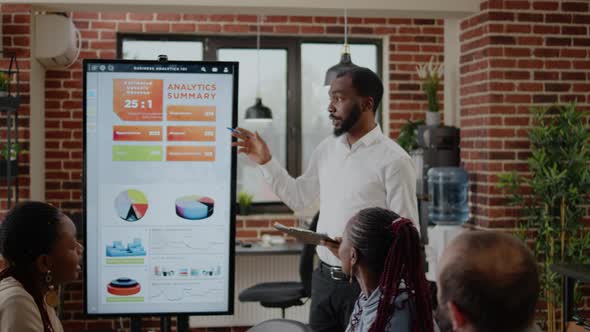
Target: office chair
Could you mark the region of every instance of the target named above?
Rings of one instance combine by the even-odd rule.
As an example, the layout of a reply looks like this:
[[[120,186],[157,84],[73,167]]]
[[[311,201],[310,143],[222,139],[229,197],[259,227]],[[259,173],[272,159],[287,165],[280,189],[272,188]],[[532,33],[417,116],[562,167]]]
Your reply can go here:
[[[261,323],[247,330],[247,332],[275,332],[279,331],[284,332],[313,332],[309,327],[302,323],[297,321],[282,319],[273,319]]]
[[[270,282],[257,284],[242,291],[239,295],[240,302],[259,302],[263,307],[272,308],[280,308],[282,313],[282,318],[285,319],[285,310],[290,307],[304,305],[302,299],[311,297],[311,285],[314,263],[315,245],[305,244],[302,250],[300,258],[299,271],[301,282]],[[319,211],[313,219],[309,229],[315,231],[319,217]]]

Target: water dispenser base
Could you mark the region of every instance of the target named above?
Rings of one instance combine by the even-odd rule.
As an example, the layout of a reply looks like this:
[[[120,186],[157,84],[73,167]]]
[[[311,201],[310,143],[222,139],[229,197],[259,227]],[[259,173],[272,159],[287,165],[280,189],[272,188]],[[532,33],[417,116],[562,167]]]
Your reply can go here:
[[[434,226],[428,227],[428,245],[425,246],[426,255],[426,259],[428,266],[428,272],[425,274],[428,281],[436,282],[436,278],[438,265],[438,262],[444,250],[453,239],[465,230],[461,225],[436,225]]]

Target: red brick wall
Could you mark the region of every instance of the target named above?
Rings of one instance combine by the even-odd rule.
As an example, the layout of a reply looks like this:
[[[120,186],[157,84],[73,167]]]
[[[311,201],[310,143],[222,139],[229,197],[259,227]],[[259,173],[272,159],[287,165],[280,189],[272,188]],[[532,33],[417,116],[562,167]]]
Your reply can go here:
[[[81,188],[82,149],[81,60],[66,71],[47,71],[46,83],[46,196],[48,200],[66,211],[74,213],[81,210]],[[389,114],[392,137],[396,137],[400,126],[408,119],[422,119],[426,105],[415,70],[415,63],[428,61],[432,55],[442,58],[442,20],[417,19],[349,18],[351,35],[388,36],[390,43],[383,46],[390,49],[389,66],[389,79],[390,105],[386,105],[386,114]],[[216,34],[251,34],[255,29],[256,16],[246,15],[209,15],[106,13],[74,13],[73,17],[84,38],[81,58],[114,58],[116,54],[116,32],[159,32]],[[28,57],[30,53],[29,24],[31,19],[29,6],[3,5],[4,45],[9,49],[18,49],[22,69],[25,93],[20,113],[22,118],[21,135],[25,140],[28,136],[27,114],[28,110]],[[343,19],[336,17],[303,17],[269,16],[262,30],[265,34],[284,35],[322,35],[341,36]],[[22,197],[28,197],[28,175],[21,179],[23,186]],[[21,165],[23,174],[29,174],[26,156]]]
[[[588,1],[531,1],[491,0],[481,2],[481,12],[461,22],[461,109],[462,159],[470,173],[471,209],[479,225],[491,227],[515,227],[515,211],[505,207],[503,197],[496,187],[499,172],[527,170],[526,161],[530,154],[526,128],[530,125],[529,107],[577,100],[580,109],[590,109],[590,14]]]
[[[461,23],[461,107],[462,157],[471,175],[471,194],[472,212],[478,224],[493,227],[513,227],[512,211],[504,209],[502,196],[495,188],[498,172],[523,169],[529,152],[525,129],[530,123],[529,106],[576,99],[582,108],[590,108],[590,17],[587,1],[491,1],[482,1],[480,12]],[[46,87],[46,192],[48,200],[71,214],[81,211],[81,188],[82,144],[81,67],[79,63],[68,70],[47,72]],[[389,89],[390,105],[386,105],[394,138],[405,119],[421,119],[427,106],[414,70],[417,62],[425,62],[434,54],[442,61],[443,28],[441,20],[366,18],[350,18],[352,35],[388,36],[389,59],[384,59],[389,65]],[[116,32],[166,32],[208,34],[253,34],[257,17],[246,15],[204,15],[109,13],[74,13],[73,17],[84,38],[82,58],[115,58]],[[321,35],[340,36],[343,30],[342,18],[270,16],[262,31],[270,35]],[[3,19],[4,45],[18,50],[27,59],[30,51],[28,6],[3,5],[2,9]],[[83,322],[81,310],[82,282],[68,286],[65,317],[68,330],[115,325],[111,320]],[[238,219],[238,237],[253,240],[271,228],[268,220],[248,220]],[[23,197],[27,197],[28,177],[23,177]],[[28,159],[21,162],[21,169],[28,172]],[[27,138],[28,132],[25,124],[20,136]],[[28,114],[28,107],[24,106],[20,114]],[[23,59],[24,67],[26,71],[30,65]]]
[[[29,60],[30,52],[31,35],[29,5],[0,5],[0,13],[2,16],[2,39],[3,51],[6,53],[14,53],[18,59],[18,63],[20,71],[20,79],[21,105],[18,111],[19,123],[19,142],[23,148],[29,150],[29,116],[30,112],[29,101],[29,80],[30,64]],[[19,156],[19,197],[26,199],[29,197],[29,155],[25,153]],[[6,179],[0,176],[0,215],[6,210],[7,204],[7,194]],[[6,114],[0,114],[0,148],[4,148],[6,144]],[[4,70],[8,70],[9,66],[9,58],[4,54],[0,54],[0,69]],[[15,191],[13,186],[13,199],[12,204],[14,204]]]
[[[116,54],[116,32],[220,34],[251,34],[256,31],[256,17],[249,15],[208,15],[105,13],[73,13],[73,18],[83,37],[83,47],[80,61],[67,70],[47,71],[45,84],[46,164],[46,196],[48,201],[71,214],[81,213],[82,133],[82,103],[81,58],[114,58]],[[443,44],[442,20],[415,19],[350,18],[350,33],[354,36],[389,36],[389,43],[383,43],[390,51],[390,59],[384,59],[389,65],[389,81],[390,105],[385,105],[385,114],[389,114],[392,137],[396,137],[398,130],[407,119],[422,119],[426,105],[415,70],[416,63],[428,61],[433,55],[442,60]],[[261,30],[266,35],[318,35],[341,36],[343,32],[343,19],[339,17],[303,17],[269,16]],[[66,331],[118,326],[113,320],[85,320],[82,313],[83,285],[81,281],[67,286],[63,318]],[[271,228],[272,218],[237,218],[237,238],[252,242],[267,233],[277,234]],[[6,30],[15,34],[29,34],[29,7],[4,5],[3,13],[19,11],[19,27],[14,27],[11,14],[5,14],[4,24],[5,38],[13,38]],[[28,57],[30,50],[30,42],[18,39],[18,45],[22,47],[22,56]],[[146,320],[144,326],[155,328],[159,323],[154,320]],[[285,224],[295,224],[295,220],[280,220]],[[23,126],[23,134],[28,126]]]
[[[237,216],[236,223],[236,238],[246,242],[254,242],[260,239],[264,234],[275,235],[284,235],[284,233],[279,232],[272,226],[275,222],[279,222],[284,225],[292,227],[294,226],[298,226],[298,220],[289,215],[270,216],[260,215],[255,216]],[[295,240],[289,237],[288,240]]]
[[[421,91],[415,69],[416,62],[427,62],[433,54],[441,59],[443,50],[442,40],[443,30],[441,21],[414,19],[350,18],[351,35],[389,36],[390,41],[389,47],[389,78],[390,104],[385,114],[389,114],[393,137],[397,137],[398,130],[406,120],[423,118],[423,113],[426,108],[425,97]],[[79,63],[64,71],[48,71],[46,83],[47,167],[46,198],[66,210],[79,211],[81,207],[80,177],[82,164],[82,149],[81,60]],[[222,34],[251,34],[256,28],[256,16],[243,15],[141,14],[125,13],[73,13],[74,20],[84,39],[81,58],[114,58],[116,54],[116,32]],[[332,17],[303,17],[269,16],[260,31],[270,35],[323,35],[340,36],[343,32],[342,18]]]

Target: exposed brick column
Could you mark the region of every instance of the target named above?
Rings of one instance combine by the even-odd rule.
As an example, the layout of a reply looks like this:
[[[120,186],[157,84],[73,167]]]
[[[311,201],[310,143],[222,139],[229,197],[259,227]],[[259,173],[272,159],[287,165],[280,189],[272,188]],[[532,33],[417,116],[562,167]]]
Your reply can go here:
[[[530,154],[527,130],[532,122],[529,113],[530,106],[540,106],[577,100],[580,109],[588,109],[590,104],[590,17],[588,1],[531,1],[491,0],[481,2],[481,12],[463,21],[461,25],[461,105],[462,159],[470,173],[471,212],[479,225],[491,227],[515,227],[515,211],[506,208],[502,194],[496,187],[499,172],[527,170],[526,161]]]

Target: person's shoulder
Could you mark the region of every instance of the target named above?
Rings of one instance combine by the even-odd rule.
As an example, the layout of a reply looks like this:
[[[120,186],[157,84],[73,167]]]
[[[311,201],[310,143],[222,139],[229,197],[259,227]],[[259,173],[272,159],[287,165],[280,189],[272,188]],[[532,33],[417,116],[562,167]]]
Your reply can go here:
[[[385,149],[393,156],[400,158],[410,158],[409,154],[393,139],[390,138],[385,135],[383,135],[381,140],[380,141],[380,146],[381,146]]]
[[[328,151],[332,151],[335,144],[339,143],[338,140],[340,138],[333,136],[335,135],[330,135],[325,138],[316,146],[315,150],[314,150],[316,154],[320,154],[325,152]]]
[[[0,294],[7,295],[15,294],[18,295],[26,295],[30,296],[26,290],[24,288],[21,283],[12,277],[8,277],[3,279],[0,281]]]
[[[9,277],[4,279],[0,282],[0,306],[10,306],[14,305],[18,306],[35,304],[33,299],[31,295],[24,289],[20,283],[13,278]]]
[[[0,282],[0,330],[5,331],[43,331],[43,325],[42,320],[37,306],[32,297],[22,286],[20,283],[12,278],[6,278]],[[60,332],[64,330],[57,329],[56,332]]]
[[[341,138],[334,135],[330,135],[325,138],[318,144],[318,148],[330,146],[336,144]]]
[[[384,135],[379,143],[379,147],[382,151],[383,158],[389,163],[393,163],[395,167],[395,165],[400,164],[404,164],[412,161],[412,159],[408,153],[394,140]]]
[[[411,331],[412,313],[412,308],[411,310],[413,299],[409,295],[407,291],[404,291],[397,295],[393,301],[392,305],[396,307],[393,315],[390,318],[389,322],[385,331],[388,332],[407,331]]]

